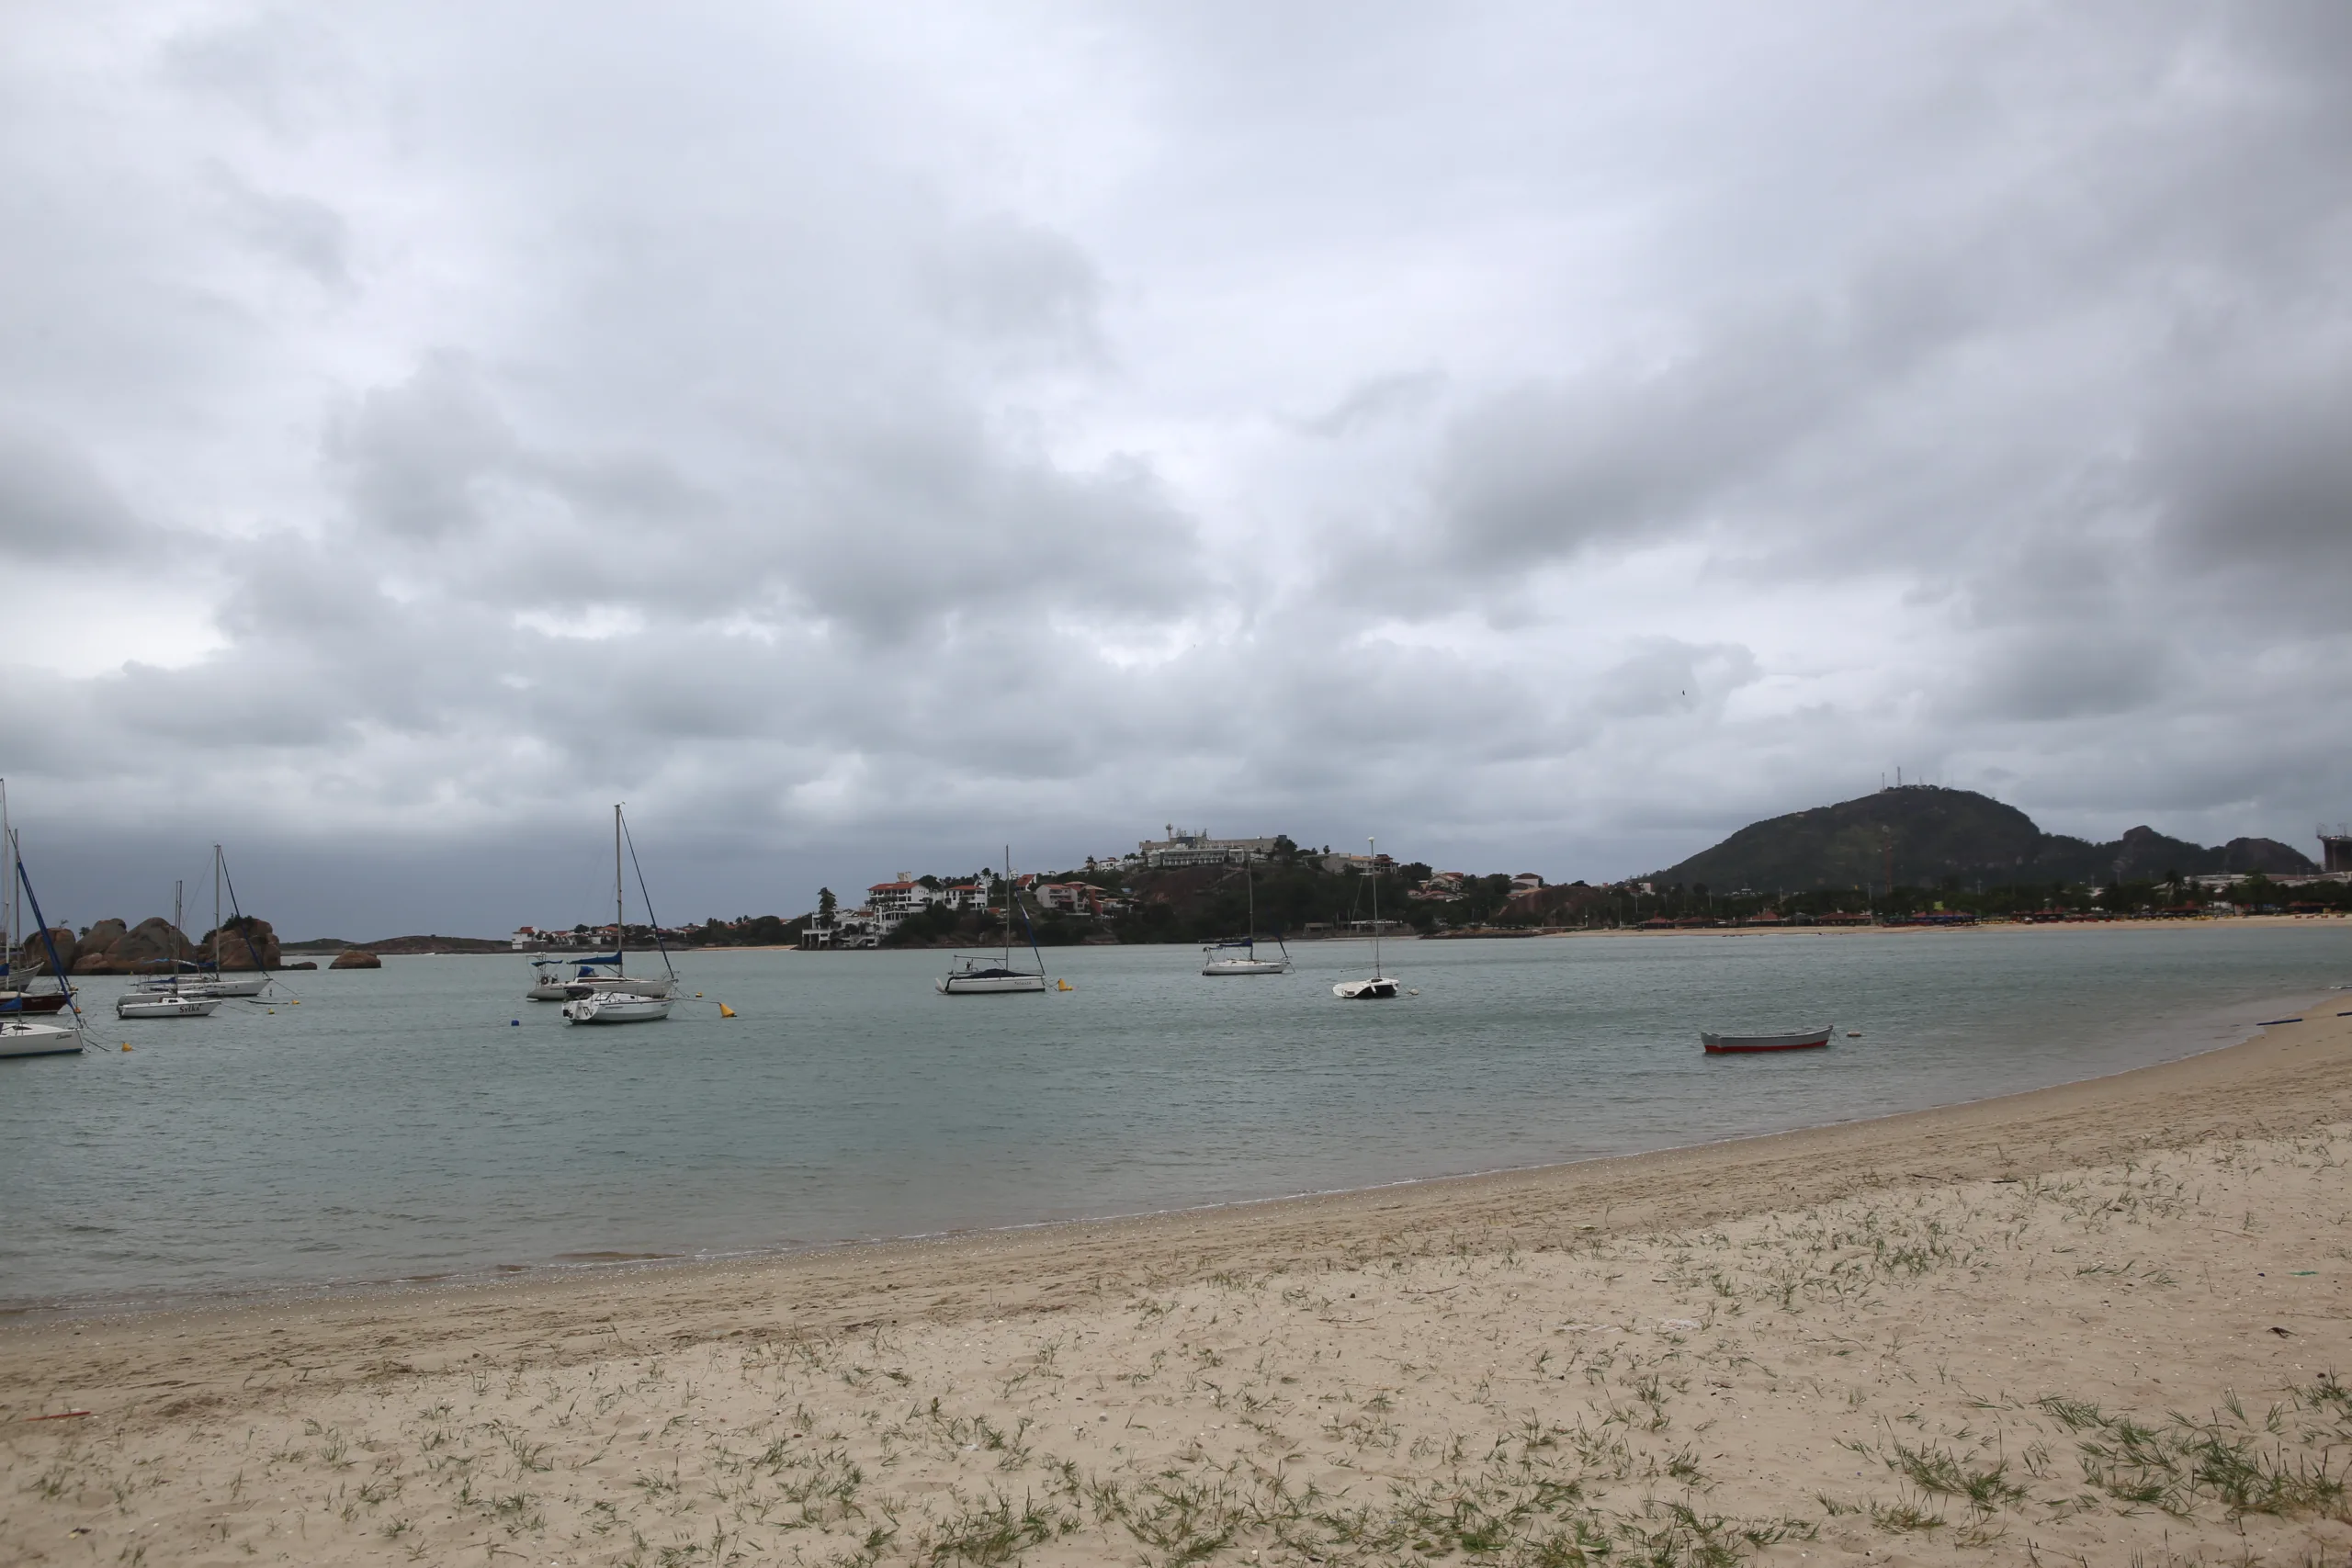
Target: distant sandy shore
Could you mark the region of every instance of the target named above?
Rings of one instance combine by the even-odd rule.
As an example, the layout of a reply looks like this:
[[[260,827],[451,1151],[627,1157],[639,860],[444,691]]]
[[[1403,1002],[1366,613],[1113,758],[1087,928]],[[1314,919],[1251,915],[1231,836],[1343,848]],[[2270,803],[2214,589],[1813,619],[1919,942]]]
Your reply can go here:
[[[712,1265],[0,1330],[0,1562],[2296,1562],[2352,1552],[2344,1481],[2352,1458],[2351,1298],[2352,993],[2333,993],[2245,1045],[2105,1079],[1861,1123],[1616,1159],[1231,1209]]]

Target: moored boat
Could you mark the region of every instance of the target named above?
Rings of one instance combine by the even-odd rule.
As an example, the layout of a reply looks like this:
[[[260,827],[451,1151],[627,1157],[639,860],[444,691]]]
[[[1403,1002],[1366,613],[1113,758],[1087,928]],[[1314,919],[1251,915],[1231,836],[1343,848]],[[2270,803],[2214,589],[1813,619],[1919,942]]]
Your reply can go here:
[[[1732,1035],[1702,1032],[1701,1038],[1703,1049],[1706,1054],[1747,1054],[1822,1048],[1827,1045],[1836,1027],[1833,1023],[1819,1029],[1776,1034]]]
[[[935,988],[944,995],[1040,993],[1046,989],[1046,977],[1042,974],[1013,969],[995,961],[967,957],[962,960],[959,967],[935,981]]]
[[[998,960],[961,955],[957,966],[933,983],[941,995],[1043,994],[1048,987],[1033,927],[1029,931],[1031,949],[1037,966],[1034,971],[1021,970],[1012,965],[1011,949],[1011,919],[1019,896],[1011,876],[1008,845],[1002,886],[1004,899],[1001,954]],[[1025,908],[1022,911],[1025,927],[1029,924]]]
[[[670,963],[639,869],[640,894],[645,902],[648,922],[666,971],[662,979],[635,979],[622,973],[626,955],[625,860],[634,863],[634,844],[627,840],[621,805],[615,805],[616,950],[609,957],[565,961],[582,964],[578,976],[569,981],[542,974],[529,994],[537,1000],[543,987],[562,985],[567,998],[560,1010],[569,1024],[651,1021],[665,1020],[678,998],[677,977]],[[612,976],[591,977],[589,965],[611,966]],[[534,960],[536,973],[545,961]]]
[[[79,1053],[84,1048],[82,1037],[77,1031],[58,1025],[28,1023],[14,1017],[0,1022],[0,1059]]]
[[[186,993],[153,993],[144,995],[131,994],[117,998],[116,1009],[118,1018],[125,1020],[169,1019],[210,1016],[221,1004],[220,998]]]
[[[0,1013],[35,1015],[51,1014],[64,1010],[69,998],[64,991],[34,993],[28,992],[0,991]]]
[[[1257,954],[1254,910],[1254,884],[1249,858],[1245,853],[1244,869],[1248,919],[1245,936],[1212,943],[1204,948],[1203,976],[1213,977],[1279,975],[1290,973],[1294,966],[1280,934],[1273,939],[1283,956],[1278,960],[1260,958]],[[1240,950],[1239,957],[1222,957],[1217,954],[1237,948]]]
[[[5,923],[0,923],[0,973],[7,973],[8,962],[17,956],[18,892],[31,906],[49,970],[60,988],[53,996],[14,991],[0,1018],[0,1057],[10,1057],[78,1054],[85,1046],[83,1017],[51,933],[22,860],[19,836],[7,818],[5,780],[0,782],[0,852],[4,852],[6,873]],[[61,1008],[72,1009],[73,1027],[26,1021],[28,1011],[56,1010]]]
[[[572,1024],[609,1024],[665,1020],[675,1003],[673,998],[607,992],[592,993],[565,1002],[560,1010],[562,1016]]]
[[[1402,993],[1396,978],[1384,975],[1381,963],[1381,927],[1378,899],[1379,875],[1376,840],[1367,839],[1372,884],[1373,973],[1370,978],[1338,982],[1331,987],[1334,996],[1341,999],[1396,999]]]

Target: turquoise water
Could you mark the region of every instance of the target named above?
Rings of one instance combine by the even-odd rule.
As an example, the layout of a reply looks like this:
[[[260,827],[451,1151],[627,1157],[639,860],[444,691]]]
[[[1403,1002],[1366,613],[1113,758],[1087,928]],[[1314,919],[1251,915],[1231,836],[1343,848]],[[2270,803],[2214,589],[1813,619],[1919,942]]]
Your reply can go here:
[[[1586,1157],[1846,1120],[2086,1077],[2229,1043],[2286,1002],[2352,977],[2352,928],[2303,926],[1658,937],[1390,944],[1387,967],[1421,993],[1392,1004],[1338,1002],[1329,983],[1366,968],[1363,943],[1303,944],[1294,976],[1204,980],[1188,947],[1060,949],[1048,964],[1077,989],[1042,997],[939,998],[930,987],[944,954],[710,953],[679,960],[687,986],[736,1007],[736,1021],[695,1004],[666,1023],[585,1030],[524,1000],[521,958],[390,958],[382,970],[290,976],[300,1007],[227,1005],[210,1021],[116,1023],[111,979],[84,984],[99,1040],[135,1051],[0,1063],[0,1307],[113,1303],[588,1264],[597,1255],[715,1256],[1220,1202]],[[1704,1058],[1697,1031],[1783,1029],[1834,1019],[1864,1037],[1784,1058]]]

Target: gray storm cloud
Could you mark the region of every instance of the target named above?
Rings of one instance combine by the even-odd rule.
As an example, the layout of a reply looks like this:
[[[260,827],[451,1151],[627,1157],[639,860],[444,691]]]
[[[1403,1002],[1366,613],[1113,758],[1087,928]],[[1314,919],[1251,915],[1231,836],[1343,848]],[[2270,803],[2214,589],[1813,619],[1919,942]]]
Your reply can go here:
[[[1630,17],[1498,6],[1469,16],[1148,6],[1078,26],[1054,13],[522,6],[465,16],[368,5],[301,14],[228,3],[82,8],[17,17],[0,86],[0,534],[26,606],[1,732],[13,799],[89,863],[85,903],[150,874],[129,848],[236,839],[266,861],[296,923],[472,926],[548,916],[527,852],[624,796],[672,857],[682,908],[800,908],[813,887],[935,854],[960,866],[1012,837],[1031,862],[1076,861],[1173,817],[1588,878],[1646,870],[1752,817],[1858,793],[1894,763],[1996,791],[2065,829],[2290,836],[2352,810],[2343,604],[2352,549],[2352,24],[2335,5],[2097,4],[2053,12],[1685,3]]]

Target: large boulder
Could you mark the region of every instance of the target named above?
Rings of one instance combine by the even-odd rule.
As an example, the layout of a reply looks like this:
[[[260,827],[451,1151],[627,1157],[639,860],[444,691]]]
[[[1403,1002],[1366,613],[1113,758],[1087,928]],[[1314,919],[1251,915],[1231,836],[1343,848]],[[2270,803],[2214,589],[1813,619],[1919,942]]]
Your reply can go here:
[[[129,932],[126,923],[119,919],[105,919],[95,923],[81,935],[76,954],[70,964],[72,972],[107,974],[119,972],[114,968],[114,951]]]
[[[133,928],[116,944],[117,973],[142,974],[169,972],[196,957],[196,945],[171,922],[160,917],[153,917]]]
[[[40,976],[53,973],[49,948],[50,943],[55,944],[57,961],[65,973],[72,974],[78,951],[77,940],[70,928],[52,928],[46,933],[51,942],[44,943],[41,932],[36,932],[28,938],[13,961],[12,972],[18,976]]]
[[[381,967],[381,961],[376,953],[360,949],[349,949],[339,954],[328,966],[332,969],[373,969]]]
[[[223,972],[269,970],[280,967],[279,941],[269,923],[255,917],[242,917],[229,920],[220,932],[207,932],[202,949],[209,959],[212,954],[216,937],[219,944],[219,966]]]

